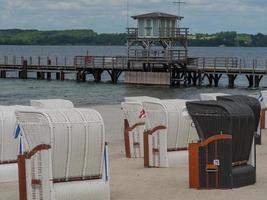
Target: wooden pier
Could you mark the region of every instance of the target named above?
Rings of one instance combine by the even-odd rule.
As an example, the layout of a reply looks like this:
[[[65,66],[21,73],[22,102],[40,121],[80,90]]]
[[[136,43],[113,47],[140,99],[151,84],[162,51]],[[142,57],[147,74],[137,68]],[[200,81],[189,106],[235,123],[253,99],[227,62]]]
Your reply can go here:
[[[8,56],[0,57],[0,78],[7,78],[7,73],[14,72],[21,79],[27,79],[30,73],[36,73],[36,78],[40,80],[50,80],[54,77],[54,79],[64,81],[66,74],[75,74],[77,82],[83,82],[87,81],[87,75],[92,74],[94,82],[99,82],[102,80],[103,72],[107,72],[110,77],[110,81],[115,84],[118,80],[122,73],[127,73],[128,79],[134,74],[140,79],[131,83],[144,84],[161,84],[175,86],[183,86],[187,87],[194,86],[202,86],[206,81],[211,86],[218,87],[220,81],[223,75],[228,76],[228,84],[229,88],[235,87],[235,81],[238,76],[245,76],[248,81],[248,87],[259,87],[262,78],[267,75],[267,60],[244,60],[233,57],[199,58],[188,58],[187,63],[174,63],[172,59],[169,60],[158,55],[154,57],[140,57],[140,54],[138,57],[118,56],[77,56],[73,58],[63,58],[63,59],[44,57],[22,57]],[[146,82],[147,76],[154,80]]]

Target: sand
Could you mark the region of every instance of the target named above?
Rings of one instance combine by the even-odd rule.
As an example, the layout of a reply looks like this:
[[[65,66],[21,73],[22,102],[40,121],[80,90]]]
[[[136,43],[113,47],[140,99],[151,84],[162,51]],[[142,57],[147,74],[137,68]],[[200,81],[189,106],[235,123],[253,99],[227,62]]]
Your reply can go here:
[[[263,131],[263,143],[261,146],[257,146],[257,183],[254,185],[232,190],[201,190],[189,189],[188,184],[188,171],[187,166],[175,168],[153,169],[145,169],[143,166],[143,159],[125,159],[124,152],[122,129],[122,113],[119,105],[109,105],[105,106],[94,106],[102,115],[104,119],[106,128],[106,138],[109,143],[110,157],[110,173],[111,195],[111,200],[185,200],[183,199],[192,200],[228,200],[232,199],[239,200],[267,200],[267,137],[265,137],[267,131]],[[18,187],[17,183],[7,183],[3,184],[0,184],[0,200],[18,200]]]

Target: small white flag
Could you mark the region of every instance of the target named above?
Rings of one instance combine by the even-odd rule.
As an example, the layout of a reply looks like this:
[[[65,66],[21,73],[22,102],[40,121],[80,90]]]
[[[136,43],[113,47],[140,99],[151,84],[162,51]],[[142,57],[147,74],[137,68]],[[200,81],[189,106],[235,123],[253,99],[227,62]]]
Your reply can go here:
[[[144,109],[143,109],[140,111],[139,118],[142,119],[146,118],[146,114]]]

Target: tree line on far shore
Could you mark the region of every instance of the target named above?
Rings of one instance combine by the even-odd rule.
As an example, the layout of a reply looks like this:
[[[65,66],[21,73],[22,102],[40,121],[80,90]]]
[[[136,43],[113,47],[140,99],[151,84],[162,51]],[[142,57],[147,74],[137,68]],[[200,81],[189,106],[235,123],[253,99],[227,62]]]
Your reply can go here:
[[[73,30],[63,30],[47,31],[31,30],[11,29],[6,30],[0,30],[0,45],[125,45],[128,36],[124,33],[103,33],[99,34],[94,31],[89,29]],[[236,46],[249,47],[267,47],[267,35],[260,33],[254,35],[252,34],[241,34],[233,31],[231,32],[223,32],[212,34],[202,34],[204,33],[190,34],[189,37],[189,46],[227,46],[232,47]]]

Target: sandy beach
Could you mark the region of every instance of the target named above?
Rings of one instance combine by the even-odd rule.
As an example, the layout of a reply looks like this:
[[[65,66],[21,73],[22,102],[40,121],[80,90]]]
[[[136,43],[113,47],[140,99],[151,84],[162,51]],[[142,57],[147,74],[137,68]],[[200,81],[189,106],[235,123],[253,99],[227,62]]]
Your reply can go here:
[[[175,200],[179,199],[198,200],[223,200],[227,199],[244,200],[267,200],[267,143],[266,130],[263,131],[262,145],[257,147],[257,183],[254,185],[232,190],[199,190],[189,189],[188,184],[188,170],[187,166],[183,166],[175,168],[153,169],[145,169],[143,166],[143,159],[126,159],[124,155],[123,136],[122,131],[123,119],[120,105],[105,105],[101,106],[92,106],[101,113],[104,119],[106,130],[106,139],[109,143],[110,176],[111,192],[111,200]],[[5,183],[0,185],[0,200],[18,200],[18,183]]]

